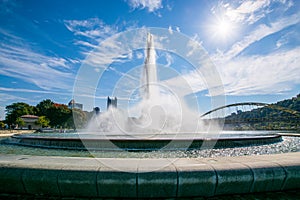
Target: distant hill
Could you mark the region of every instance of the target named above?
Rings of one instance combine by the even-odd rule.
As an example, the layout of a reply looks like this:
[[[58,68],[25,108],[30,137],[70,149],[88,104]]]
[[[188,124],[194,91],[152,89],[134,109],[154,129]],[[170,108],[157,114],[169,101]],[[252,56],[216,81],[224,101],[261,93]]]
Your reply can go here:
[[[300,94],[296,95],[298,96],[288,99],[266,106],[248,111],[242,112],[244,111],[238,110],[237,112],[225,117],[225,127],[234,127],[234,129],[267,129],[272,130],[276,129],[293,130],[300,130]]]

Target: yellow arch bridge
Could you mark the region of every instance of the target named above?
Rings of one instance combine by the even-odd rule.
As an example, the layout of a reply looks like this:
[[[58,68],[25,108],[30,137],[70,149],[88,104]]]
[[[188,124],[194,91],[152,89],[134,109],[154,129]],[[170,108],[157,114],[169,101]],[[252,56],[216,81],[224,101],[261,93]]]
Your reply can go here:
[[[253,117],[249,117],[249,115],[246,119],[243,115],[237,116],[236,114],[235,118],[231,117],[229,116],[231,115],[220,117],[216,117],[213,119],[225,119],[225,123],[247,123],[262,122],[281,121],[298,121],[299,123],[300,117],[300,112],[284,107],[273,104],[270,104],[258,102],[240,102],[242,103],[237,103],[225,105],[211,110],[201,115],[200,118],[204,118],[214,114],[225,109],[232,108],[237,108],[241,106],[243,107],[246,106],[250,106],[257,107],[263,108],[267,108],[278,111],[278,114],[272,116],[258,117],[259,116]],[[250,111],[255,109],[251,109],[247,111]],[[213,117],[209,118],[212,119]]]

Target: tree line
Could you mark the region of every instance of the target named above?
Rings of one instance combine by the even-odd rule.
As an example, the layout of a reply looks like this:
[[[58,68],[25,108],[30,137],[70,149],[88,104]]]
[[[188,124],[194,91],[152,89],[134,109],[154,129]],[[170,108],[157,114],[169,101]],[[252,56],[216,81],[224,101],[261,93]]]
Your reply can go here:
[[[36,124],[42,127],[47,127],[58,128],[58,127],[75,129],[75,125],[74,120],[76,123],[76,128],[83,128],[91,117],[93,112],[88,112],[77,109],[70,109],[67,105],[55,103],[49,99],[47,99],[40,102],[35,106],[33,106],[23,102],[19,102],[6,106],[6,116],[4,122],[2,122],[1,127],[5,123],[11,127],[17,125],[24,126],[24,122],[20,116],[27,115],[33,115],[40,116],[36,122]]]

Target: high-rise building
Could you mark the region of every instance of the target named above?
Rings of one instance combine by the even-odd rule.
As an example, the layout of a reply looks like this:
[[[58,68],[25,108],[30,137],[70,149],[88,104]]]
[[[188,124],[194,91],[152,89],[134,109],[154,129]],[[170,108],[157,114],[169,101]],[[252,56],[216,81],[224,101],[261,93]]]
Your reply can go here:
[[[77,104],[73,98],[68,104],[68,108],[73,109],[73,108],[83,110],[83,104],[78,103]]]
[[[112,97],[111,99],[108,95],[107,102],[107,109],[111,108],[109,107],[111,106],[115,108],[117,108],[117,97]]]

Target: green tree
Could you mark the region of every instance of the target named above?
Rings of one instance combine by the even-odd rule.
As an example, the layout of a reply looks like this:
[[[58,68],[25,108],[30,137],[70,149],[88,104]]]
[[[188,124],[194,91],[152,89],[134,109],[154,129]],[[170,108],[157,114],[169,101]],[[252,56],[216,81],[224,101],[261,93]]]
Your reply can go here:
[[[49,109],[49,113],[47,117],[50,121],[50,125],[54,127],[60,126],[67,127],[67,122],[72,115],[71,109],[69,109],[66,105],[62,104],[56,104],[54,103],[52,107]]]
[[[2,121],[0,121],[0,129],[3,129],[5,127],[5,123]]]
[[[54,104],[54,102],[53,102],[49,99],[47,99],[42,101],[36,105],[37,113],[38,116],[44,116],[48,117],[50,113],[49,113]]]
[[[19,127],[21,127],[25,126],[25,123],[23,119],[19,117],[17,118],[15,123],[18,124]]]
[[[34,106],[29,106],[31,105],[21,102],[17,102],[19,103],[14,103],[10,105],[6,106],[6,116],[5,121],[10,125],[16,123],[17,118],[23,116],[21,115],[25,115],[29,114],[34,115],[36,112],[36,110]]]
[[[34,123],[37,125],[44,127],[48,127],[50,122],[50,120],[45,117],[47,116],[40,116],[36,122]]]
[[[72,123],[72,114],[72,110],[67,107],[67,105],[55,103],[50,100],[51,99],[46,99],[37,104],[36,109],[37,107],[37,112],[39,116],[45,116],[45,118],[49,120],[49,125],[53,127],[63,126],[64,127],[73,127]]]

